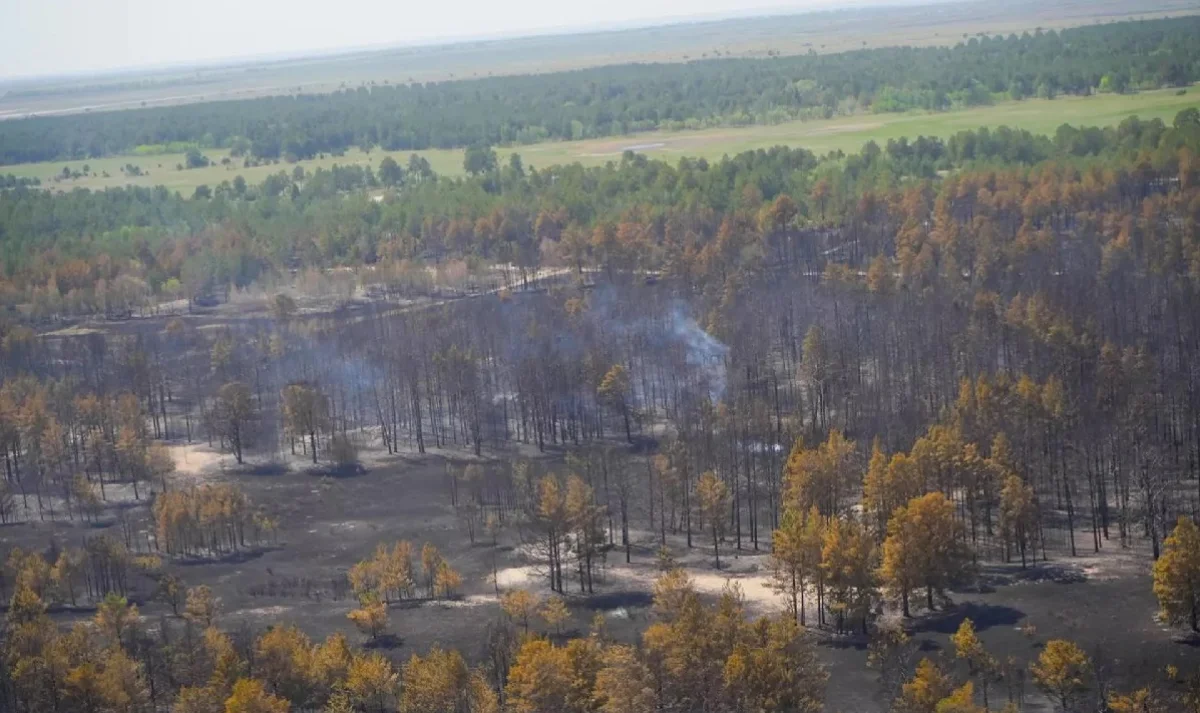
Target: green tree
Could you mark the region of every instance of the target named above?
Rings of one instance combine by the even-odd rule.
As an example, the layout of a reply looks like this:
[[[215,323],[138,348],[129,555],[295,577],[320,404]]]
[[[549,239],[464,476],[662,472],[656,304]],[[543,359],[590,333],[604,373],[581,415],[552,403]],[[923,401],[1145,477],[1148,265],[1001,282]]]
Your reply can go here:
[[[390,186],[396,186],[402,183],[404,174],[403,169],[391,156],[385,156],[380,163],[378,171],[379,180],[385,185]]]
[[[465,150],[463,167],[467,173],[473,176],[494,172],[497,168],[498,160],[495,151],[490,147],[485,145],[481,146],[470,146]]]
[[[185,154],[185,167],[188,169],[194,169],[206,167],[210,164],[209,159],[202,154],[197,148],[193,147],[187,150]]]

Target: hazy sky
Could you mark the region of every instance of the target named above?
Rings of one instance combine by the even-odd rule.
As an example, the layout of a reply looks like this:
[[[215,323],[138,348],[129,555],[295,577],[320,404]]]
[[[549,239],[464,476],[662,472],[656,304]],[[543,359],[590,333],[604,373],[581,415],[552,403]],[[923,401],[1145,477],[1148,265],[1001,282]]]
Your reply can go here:
[[[47,0],[0,0],[0,77],[28,76],[176,63],[368,45],[425,42],[439,39],[510,34],[555,29],[633,23],[684,16],[745,14],[748,7],[757,10],[797,10],[868,4],[887,4],[887,0],[640,0]]]

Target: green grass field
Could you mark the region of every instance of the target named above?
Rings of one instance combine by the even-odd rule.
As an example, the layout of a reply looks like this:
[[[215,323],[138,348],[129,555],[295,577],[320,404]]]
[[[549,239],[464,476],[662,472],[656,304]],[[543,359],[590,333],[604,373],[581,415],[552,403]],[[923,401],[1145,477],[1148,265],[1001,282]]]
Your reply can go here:
[[[1183,108],[1200,107],[1200,88],[1194,87],[1182,96],[1172,89],[1128,95],[1106,95],[1003,103],[956,112],[864,115],[837,118],[825,121],[793,122],[777,125],[676,132],[657,132],[574,142],[556,142],[497,149],[502,162],[514,151],[520,153],[526,165],[539,167],[576,162],[592,166],[619,159],[624,150],[631,149],[673,162],[683,156],[717,159],[724,155],[779,145],[802,147],[820,153],[836,150],[855,152],[871,139],[883,145],[888,139],[924,135],[945,138],[961,130],[1004,125],[1050,135],[1062,124],[1109,126],[1135,114],[1145,119],[1160,118],[1168,122]],[[245,168],[236,158],[226,167],[218,163],[228,152],[207,151],[218,164],[204,169],[179,170],[184,155],[126,156],[86,161],[31,164],[0,167],[0,173],[41,177],[46,187],[59,191],[80,187],[96,189],[122,185],[164,186],[188,195],[200,184],[212,186],[241,175],[253,185],[273,173],[293,170],[293,164],[282,163]],[[368,164],[375,168],[386,154],[404,164],[410,152],[387,153],[377,150],[368,154],[355,150],[343,156],[299,162],[308,171],[337,164]],[[433,150],[420,152],[440,175],[462,174],[462,150]],[[78,179],[56,180],[65,165],[80,171],[87,163],[90,175]],[[130,178],[121,172],[121,166],[132,163],[149,174]]]

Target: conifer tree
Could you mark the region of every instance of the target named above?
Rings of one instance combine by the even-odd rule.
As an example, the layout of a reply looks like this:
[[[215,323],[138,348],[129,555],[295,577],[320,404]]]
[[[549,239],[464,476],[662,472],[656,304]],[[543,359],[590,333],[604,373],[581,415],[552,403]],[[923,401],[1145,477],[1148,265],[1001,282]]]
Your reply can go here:
[[[1161,557],[1153,565],[1153,591],[1159,602],[1162,618],[1171,625],[1187,624],[1193,632],[1200,631],[1200,530],[1190,518],[1181,515],[1172,533],[1164,541]]]

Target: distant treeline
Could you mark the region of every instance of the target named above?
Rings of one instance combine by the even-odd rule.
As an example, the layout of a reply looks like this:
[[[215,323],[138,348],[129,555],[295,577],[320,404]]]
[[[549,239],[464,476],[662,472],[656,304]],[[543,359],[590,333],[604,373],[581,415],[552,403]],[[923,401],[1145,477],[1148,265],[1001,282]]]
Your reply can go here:
[[[392,151],[580,139],[652,130],[775,123],[798,118],[819,118],[866,111],[937,110],[988,103],[998,99],[1141,89],[1185,85],[1200,78],[1200,16],[1165,20],[1126,22],[1017,36],[972,38],[954,47],[866,49],[837,54],[761,59],[712,59],[679,64],[633,64],[547,74],[421,84],[366,87],[331,94],[283,96],[172,107],[35,118],[0,123],[0,164],[91,158],[129,152],[138,146],[186,142],[206,148],[221,147],[263,158],[304,159],[353,147],[380,147]]]
[[[40,178],[32,177],[19,177],[11,174],[0,174],[0,189],[30,186],[37,186],[41,184]]]

